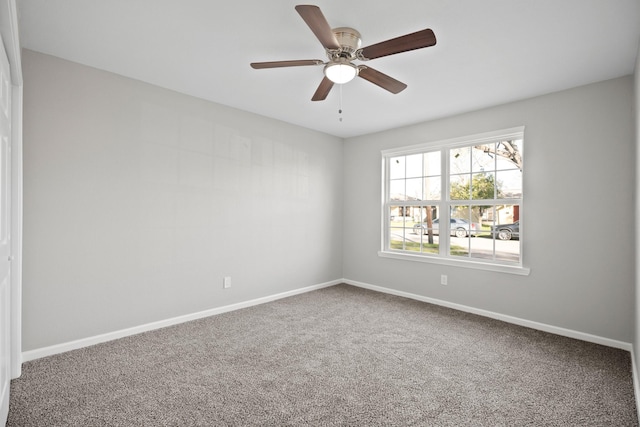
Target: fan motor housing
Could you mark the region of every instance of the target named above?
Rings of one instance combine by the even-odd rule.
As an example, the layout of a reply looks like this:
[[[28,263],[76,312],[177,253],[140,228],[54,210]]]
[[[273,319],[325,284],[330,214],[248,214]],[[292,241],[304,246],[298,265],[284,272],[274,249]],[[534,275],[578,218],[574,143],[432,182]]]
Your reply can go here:
[[[355,53],[361,46],[361,37],[360,33],[356,30],[352,28],[348,27],[340,27],[332,29],[332,31],[335,36],[341,47],[341,48],[338,54],[340,57],[344,57],[353,59],[355,57]]]

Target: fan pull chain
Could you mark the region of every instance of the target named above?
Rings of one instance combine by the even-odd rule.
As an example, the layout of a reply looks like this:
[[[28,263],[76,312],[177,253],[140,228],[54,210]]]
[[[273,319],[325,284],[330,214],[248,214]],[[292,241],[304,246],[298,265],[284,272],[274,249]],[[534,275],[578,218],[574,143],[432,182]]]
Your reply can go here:
[[[341,83],[339,86],[339,102],[338,115],[338,119],[341,123],[343,119],[342,116],[342,89],[343,85]]]

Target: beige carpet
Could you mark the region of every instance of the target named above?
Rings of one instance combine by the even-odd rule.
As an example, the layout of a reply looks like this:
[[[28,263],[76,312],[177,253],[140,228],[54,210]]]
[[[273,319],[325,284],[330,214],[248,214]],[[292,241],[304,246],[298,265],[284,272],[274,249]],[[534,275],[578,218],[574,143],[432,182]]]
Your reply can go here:
[[[419,302],[344,285],[340,285],[313,292],[26,363],[22,377],[12,382],[8,426],[258,426],[337,425],[377,426],[637,426],[629,353]]]

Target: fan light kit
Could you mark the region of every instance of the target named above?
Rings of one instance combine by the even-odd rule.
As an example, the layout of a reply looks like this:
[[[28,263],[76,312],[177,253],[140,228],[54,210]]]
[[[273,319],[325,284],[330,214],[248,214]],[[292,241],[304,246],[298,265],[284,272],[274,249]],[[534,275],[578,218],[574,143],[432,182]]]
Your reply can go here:
[[[330,62],[325,66],[324,71],[325,76],[334,83],[339,84],[343,84],[348,82],[354,79],[358,73],[358,68],[354,65],[344,59],[337,60],[339,61]]]
[[[355,65],[352,61],[357,60],[364,61],[408,51],[432,46],[436,44],[436,37],[432,30],[427,29],[395,38],[362,48],[360,33],[353,28],[343,27],[332,29],[319,8],[313,5],[299,5],[294,8],[316,36],[325,49],[328,61],[316,60],[296,60],[250,63],[252,68],[259,69],[314,65],[324,65],[324,77],[313,96],[312,101],[325,100],[334,84],[344,84],[358,76],[394,94],[398,93],[405,89],[407,85],[366,65]]]

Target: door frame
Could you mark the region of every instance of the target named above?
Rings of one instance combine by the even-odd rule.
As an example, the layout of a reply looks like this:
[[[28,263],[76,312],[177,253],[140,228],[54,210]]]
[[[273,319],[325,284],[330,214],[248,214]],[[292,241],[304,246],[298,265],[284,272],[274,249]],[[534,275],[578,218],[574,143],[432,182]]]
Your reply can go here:
[[[11,333],[10,341],[11,367],[11,377],[16,378],[21,375],[22,359],[22,245],[23,174],[22,159],[23,154],[22,131],[23,107],[23,81],[16,0],[0,0],[0,34],[4,43],[11,71],[11,100],[12,104],[11,119],[11,179],[11,209],[10,213],[11,223],[11,281],[10,285],[11,305],[10,325]]]

